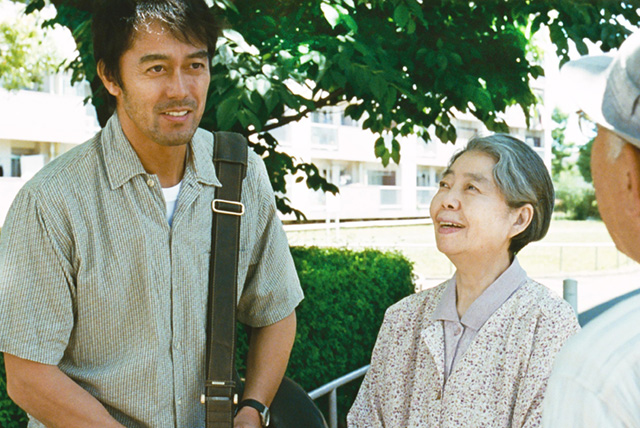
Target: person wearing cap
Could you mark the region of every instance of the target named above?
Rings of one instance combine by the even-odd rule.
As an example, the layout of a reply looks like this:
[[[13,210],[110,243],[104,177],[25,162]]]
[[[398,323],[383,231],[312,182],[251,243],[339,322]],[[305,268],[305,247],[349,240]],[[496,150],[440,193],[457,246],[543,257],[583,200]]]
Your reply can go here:
[[[573,95],[582,111],[598,125],[598,132],[593,145],[591,160],[592,172],[600,214],[618,249],[640,263],[640,33],[635,33],[624,42],[616,55],[589,56],[566,64],[562,72],[574,89]],[[634,296],[615,306],[588,324],[580,333],[569,340],[557,358],[549,384],[543,410],[543,428],[640,427],[640,296]]]

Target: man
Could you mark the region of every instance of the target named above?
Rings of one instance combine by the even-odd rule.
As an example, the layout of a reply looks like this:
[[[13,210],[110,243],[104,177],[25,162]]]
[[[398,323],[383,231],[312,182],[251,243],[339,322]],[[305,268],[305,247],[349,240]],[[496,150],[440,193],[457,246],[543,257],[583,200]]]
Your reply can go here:
[[[212,214],[210,206],[219,182],[212,164],[212,134],[197,128],[203,114],[210,77],[209,66],[219,30],[204,0],[107,0],[94,15],[94,44],[98,75],[115,101],[115,112],[104,129],[91,140],[48,164],[20,190],[4,225],[0,247],[0,350],[5,354],[8,394],[31,416],[30,427],[204,427],[204,408],[199,399],[204,389],[208,280]],[[242,220],[238,280],[238,319],[252,328],[244,397],[269,406],[283,376],[295,335],[295,310],[302,294],[263,162],[251,151],[242,197],[246,212]],[[236,414],[235,427],[261,427],[258,409],[246,405]]]
[[[591,165],[599,211],[618,249],[640,263],[640,32],[628,37],[615,56],[586,57],[569,63],[562,69],[575,89],[573,95],[584,112],[598,124],[598,132],[592,148]],[[543,417],[543,427],[571,428],[640,427],[640,295],[617,305],[588,324],[580,333],[569,340],[556,361],[545,398]]]

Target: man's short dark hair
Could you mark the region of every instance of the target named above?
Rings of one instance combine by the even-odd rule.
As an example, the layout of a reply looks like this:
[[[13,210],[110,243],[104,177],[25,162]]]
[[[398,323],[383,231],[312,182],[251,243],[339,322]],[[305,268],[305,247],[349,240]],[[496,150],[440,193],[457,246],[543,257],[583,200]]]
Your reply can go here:
[[[94,57],[97,65],[101,60],[104,65],[104,73],[122,87],[122,80],[119,67],[119,61],[124,52],[131,47],[136,30],[142,25],[153,22],[157,22],[164,26],[179,40],[190,44],[199,43],[206,44],[210,59],[213,55],[220,30],[219,24],[203,0],[103,0],[98,2],[94,11],[92,24]]]

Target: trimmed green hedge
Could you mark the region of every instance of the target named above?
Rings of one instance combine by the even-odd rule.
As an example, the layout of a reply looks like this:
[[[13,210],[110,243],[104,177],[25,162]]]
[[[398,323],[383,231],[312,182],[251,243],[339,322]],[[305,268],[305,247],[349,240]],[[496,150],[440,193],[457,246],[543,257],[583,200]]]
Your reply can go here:
[[[6,376],[3,356],[0,352],[0,427],[5,428],[22,428],[27,427],[28,419],[25,413],[11,401],[6,392]]]
[[[352,251],[341,249],[308,247],[293,247],[292,253],[305,296],[297,310],[298,325],[295,343],[290,360],[287,375],[299,383],[305,390],[310,391],[370,363],[371,354],[386,308],[402,298],[414,292],[412,263],[398,252],[383,252],[375,250]],[[362,378],[338,389],[339,419],[343,424],[347,412],[354,400]],[[246,351],[246,338],[240,337],[239,355]],[[326,398],[317,401],[326,416],[327,405]]]
[[[298,324],[296,338],[287,374],[309,391],[369,363],[372,349],[386,309],[390,305],[413,292],[412,263],[399,253],[373,250],[354,251],[338,249],[293,247],[292,253],[306,298],[297,309]],[[0,426],[4,428],[22,428],[26,426],[26,418],[23,412],[10,401],[6,394],[4,363],[0,369]],[[338,390],[339,413],[342,423],[356,395],[361,381],[356,381]],[[239,356],[247,352],[246,335],[240,334],[238,349]],[[319,406],[326,413],[326,400],[319,400]],[[239,362],[239,368],[243,368],[243,362]]]

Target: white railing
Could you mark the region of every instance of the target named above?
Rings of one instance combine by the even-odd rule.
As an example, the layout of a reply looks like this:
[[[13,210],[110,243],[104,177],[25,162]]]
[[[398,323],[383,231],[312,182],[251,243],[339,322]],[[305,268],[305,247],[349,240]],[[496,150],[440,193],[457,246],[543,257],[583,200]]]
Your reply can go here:
[[[330,428],[338,428],[337,413],[337,388],[365,375],[370,366],[366,365],[348,374],[334,380],[310,392],[309,395],[314,400],[327,394],[329,394],[329,424]]]

